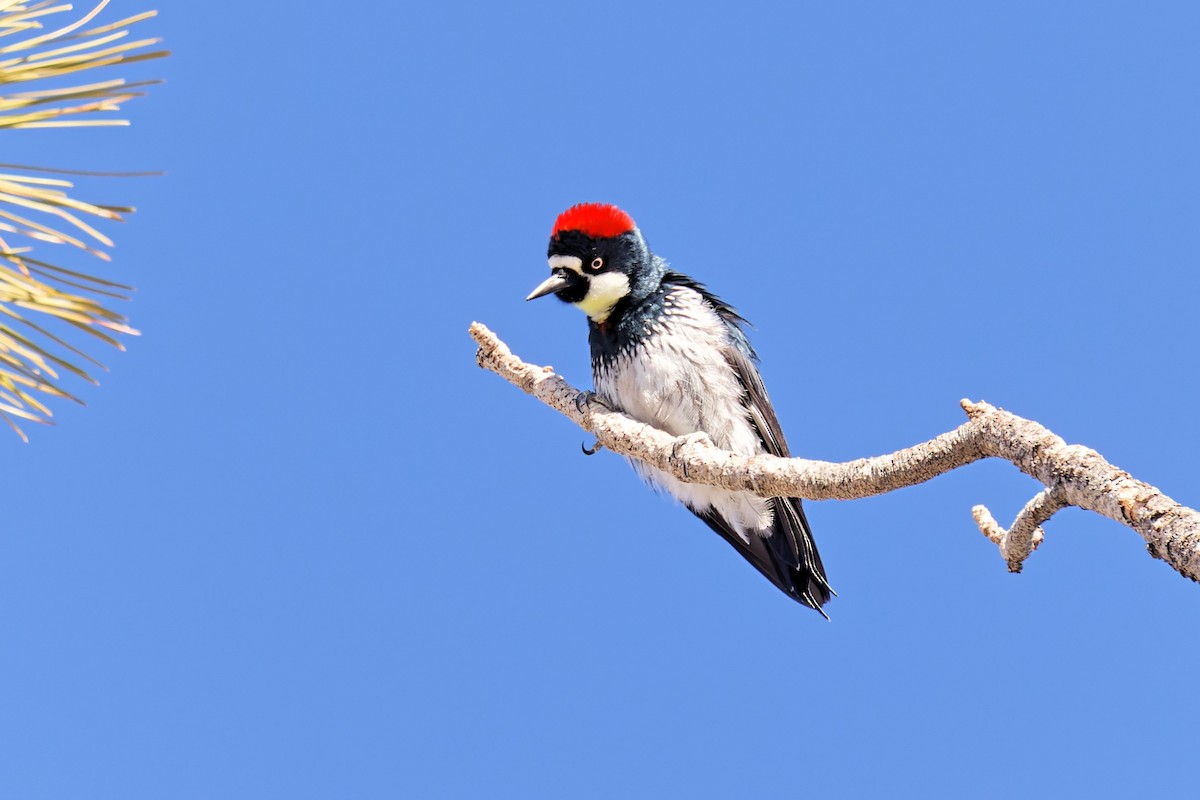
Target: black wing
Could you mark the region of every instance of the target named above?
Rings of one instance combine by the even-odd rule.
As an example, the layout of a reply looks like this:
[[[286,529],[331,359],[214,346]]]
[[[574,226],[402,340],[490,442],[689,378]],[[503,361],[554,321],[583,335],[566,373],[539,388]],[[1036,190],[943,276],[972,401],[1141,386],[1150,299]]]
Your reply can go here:
[[[769,535],[759,537],[751,532],[749,544],[722,516],[711,509],[703,513],[693,512],[732,546],[770,581],[791,598],[826,615],[821,608],[834,594],[830,586],[799,498],[772,498],[773,524]],[[790,457],[790,452],[779,422],[754,362],[756,355],[741,327],[748,323],[734,308],[708,291],[704,285],[685,275],[669,271],[663,282],[685,286],[699,293],[727,325],[732,341],[723,353],[745,390],[744,403],[750,420],[757,432],[766,452],[779,457]]]
[[[730,543],[761,572],[779,588],[795,600],[819,611],[833,596],[800,498],[771,498],[774,519],[770,534],[762,537],[751,534],[749,545],[717,514],[700,515],[704,521]],[[781,457],[791,457],[780,425],[758,372],[748,355],[733,345],[724,354],[746,391],[745,401],[750,419],[757,431],[767,453]]]

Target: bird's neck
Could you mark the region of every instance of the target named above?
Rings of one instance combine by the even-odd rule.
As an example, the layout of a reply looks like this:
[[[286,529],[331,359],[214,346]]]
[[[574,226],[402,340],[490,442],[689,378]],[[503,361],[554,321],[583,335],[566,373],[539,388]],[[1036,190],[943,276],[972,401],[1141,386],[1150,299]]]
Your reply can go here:
[[[652,322],[662,310],[663,292],[658,290],[648,296],[637,298],[630,296],[625,297],[614,306],[611,313],[601,323],[589,318],[589,340],[594,361],[614,357],[623,351],[635,348],[650,334]]]

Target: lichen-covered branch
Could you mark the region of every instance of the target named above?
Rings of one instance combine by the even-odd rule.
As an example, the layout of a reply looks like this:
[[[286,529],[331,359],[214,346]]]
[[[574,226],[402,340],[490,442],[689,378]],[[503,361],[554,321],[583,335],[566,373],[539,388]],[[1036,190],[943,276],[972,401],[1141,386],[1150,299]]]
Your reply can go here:
[[[485,326],[476,322],[469,330],[478,345],[477,362],[592,432],[603,447],[655,466],[684,481],[753,492],[764,497],[799,497],[807,499],[858,499],[921,483],[955,468],[990,456],[1006,460],[1047,487],[1019,513],[1010,530],[1002,530],[985,508],[976,506],[975,515],[981,531],[997,544],[1010,569],[1016,571],[1040,541],[1041,525],[1062,507],[1074,506],[1096,512],[1133,528],[1145,541],[1150,554],[1167,562],[1185,577],[1200,582],[1200,513],[1179,503],[1106,461],[1092,449],[1067,443],[1041,425],[982,402],[960,401],[969,418],[962,425],[927,442],[886,455],[840,463],[762,455],[747,457],[719,450],[702,434],[677,438],[592,402],[580,402],[581,392],[547,367],[537,367],[521,360]]]

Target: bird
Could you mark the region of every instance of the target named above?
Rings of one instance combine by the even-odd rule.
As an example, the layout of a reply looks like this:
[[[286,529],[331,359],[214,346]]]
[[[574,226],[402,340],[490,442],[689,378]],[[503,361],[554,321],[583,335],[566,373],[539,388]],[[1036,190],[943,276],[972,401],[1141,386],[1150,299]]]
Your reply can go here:
[[[763,453],[790,458],[788,445],[757,368],[758,358],[745,333],[746,319],[697,280],[677,271],[651,250],[631,215],[613,204],[589,202],[573,205],[555,219],[548,247],[549,277],[528,294],[527,301],[551,295],[582,310],[588,319],[593,391],[581,395],[581,402],[594,401],[678,437],[704,433],[718,447],[747,457]],[[799,498],[762,498],[751,493],[687,483],[662,470],[630,458],[635,471],[654,488],[677,499],[790,598],[828,618],[823,606],[834,596]]]

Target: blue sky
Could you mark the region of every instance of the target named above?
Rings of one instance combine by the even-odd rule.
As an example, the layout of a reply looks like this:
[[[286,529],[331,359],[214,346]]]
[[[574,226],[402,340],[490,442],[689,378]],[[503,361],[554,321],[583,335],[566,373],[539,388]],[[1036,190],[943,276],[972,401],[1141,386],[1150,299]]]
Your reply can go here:
[[[166,169],[167,177],[88,184],[89,197],[140,207],[117,237],[111,276],[140,288],[127,311],[141,331],[82,408],[56,406],[57,426],[8,443],[8,518],[0,537],[0,796],[17,798],[644,797],[1111,797],[1176,795],[1193,784],[1200,589],[1149,557],[1133,531],[1078,509],[1059,513],[1023,574],[1010,576],[969,515],[982,502],[1006,524],[1039,487],[1006,463],[983,463],[881,498],[807,505],[835,589],[830,623],[788,601],[686,511],[644,489],[619,457],[580,455],[585,433],[475,365],[467,325],[483,320],[524,357],[588,384],[585,320],[574,308],[522,299],[546,275],[545,245],[555,214],[581,199],[619,203],[638,220],[652,248],[729,300],[752,321],[765,379],[796,453],[839,461],[910,446],[960,424],[959,398],[984,399],[1042,423],[1194,507],[1197,503],[1196,311],[1200,205],[1200,10],[1188,3],[743,3],[710,9],[681,4],[367,3],[315,13],[265,1],[217,11],[205,3],[170,3],[149,26],[175,53],[135,72],[168,80],[128,108],[132,129],[6,134],[6,160],[101,169]],[[109,19],[148,6],[116,0]]]

